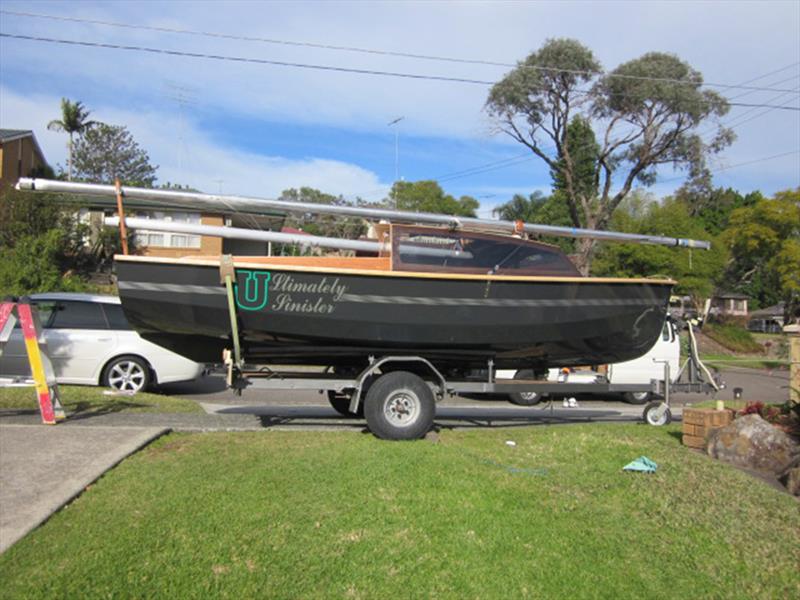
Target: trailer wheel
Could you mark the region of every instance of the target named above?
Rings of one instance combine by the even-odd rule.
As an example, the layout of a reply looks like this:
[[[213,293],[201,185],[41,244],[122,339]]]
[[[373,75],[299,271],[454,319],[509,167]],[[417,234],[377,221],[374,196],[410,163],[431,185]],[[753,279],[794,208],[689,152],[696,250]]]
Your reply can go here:
[[[626,392],[622,394],[624,401],[630,404],[637,405],[643,405],[652,400],[652,393],[644,391],[645,392]]]
[[[396,371],[380,376],[370,388],[366,396],[364,411],[369,430],[379,438],[389,440],[409,440],[421,438],[431,429],[435,414],[435,401],[430,387],[419,376],[403,371]]]
[[[542,399],[543,395],[537,392],[516,392],[508,394],[508,398],[511,403],[522,406],[533,406],[539,403]],[[536,377],[535,373],[531,370],[519,370],[514,374],[514,379],[532,379]]]
[[[671,411],[662,401],[655,401],[648,404],[644,409],[643,416],[645,422],[650,425],[657,426],[661,426],[669,424],[672,419]]]

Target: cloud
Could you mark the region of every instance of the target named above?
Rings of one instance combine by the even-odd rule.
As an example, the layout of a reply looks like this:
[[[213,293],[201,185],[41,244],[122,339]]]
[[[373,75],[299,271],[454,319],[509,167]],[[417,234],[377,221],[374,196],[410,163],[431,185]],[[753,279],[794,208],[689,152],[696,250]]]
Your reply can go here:
[[[136,122],[136,134],[162,166],[161,177],[178,179],[186,172],[212,190],[219,187],[208,173],[231,169],[212,178],[224,180],[224,190],[244,177],[271,185],[255,168],[277,178],[293,170],[318,182],[322,173],[335,185],[353,184],[349,192],[380,188],[375,174],[343,168],[350,163],[293,156],[290,165],[271,161],[231,139],[220,156],[210,128],[229,127],[228,118],[244,126],[280,126],[386,136],[388,121],[402,114],[401,134],[405,156],[416,152],[423,173],[433,176],[481,163],[480,145],[514,154],[521,150],[504,136],[491,136],[491,124],[483,109],[489,86],[360,75],[38,43],[4,38],[0,40],[0,59],[4,86],[18,94],[79,98],[93,109],[116,110],[127,116],[153,115],[161,125]],[[598,3],[574,2],[421,2],[161,3],[144,12],[141,2],[36,3],[36,12],[249,36],[514,63],[552,37],[574,37],[591,48],[604,67],[611,68],[650,51],[673,52],[701,71],[708,82],[740,83],[783,67],[797,56],[800,33],[800,4],[793,2],[608,2]],[[2,15],[6,32],[295,62],[493,80],[503,77],[505,67],[430,61],[398,57],[34,19]],[[798,113],[776,110],[738,129],[739,139],[723,158],[732,165],[796,148],[800,127]],[[751,188],[796,185],[797,161],[789,157],[753,169],[731,170],[740,184]],[[180,121],[171,85],[184,87],[196,121],[189,121],[183,138],[188,149],[180,158],[174,133]],[[503,170],[465,180],[463,193],[469,193],[470,184],[514,187],[513,171]],[[444,141],[462,143],[475,158],[444,166],[447,149],[437,143]],[[755,81],[755,85],[794,88],[798,81],[777,82],[798,73],[797,68]],[[771,103],[775,93],[753,92],[741,97],[740,102]],[[319,157],[317,138],[296,143],[300,153]],[[381,166],[365,157],[364,162],[387,179],[394,175],[391,160]],[[30,10],[28,2],[4,1],[5,10]],[[418,151],[422,140],[427,140],[427,156]],[[56,156],[63,156],[63,137],[53,137],[61,146]],[[720,88],[731,97],[745,91]],[[777,177],[759,177],[775,169]],[[39,123],[54,117],[51,109]],[[173,135],[158,129],[170,125]],[[160,146],[151,145],[148,131]],[[335,150],[327,158],[341,158]],[[730,116],[745,112],[739,107]]]
[[[112,107],[96,106],[90,118],[113,124],[123,124],[129,129],[140,146],[148,151],[152,164],[159,164],[159,181],[178,183],[211,192],[221,189],[226,193],[273,197],[288,187],[310,186],[335,194],[350,194],[355,190],[369,190],[379,197],[388,191],[388,185],[381,182],[376,174],[355,164],[313,157],[296,160],[250,152],[217,143],[189,120],[151,110],[133,112]],[[60,98],[54,96],[42,95],[21,95],[0,86],[0,126],[7,128],[33,129],[50,163],[66,164],[66,134],[48,131],[44,125],[58,115]]]
[[[160,3],[157,10],[142,12],[139,2],[55,4],[40,12],[266,38],[274,38],[514,63],[552,37],[576,37],[592,49],[607,69],[652,50],[674,52],[700,69],[708,80],[734,83],[783,65],[797,53],[798,9],[790,3],[769,3],[769,11],[758,3],[613,2],[591,5],[587,3],[504,3],[500,2],[406,3],[321,2],[267,3],[208,3]],[[415,135],[484,138],[490,134],[490,123],[482,110],[489,86],[383,77],[136,53],[119,50],[58,46],[19,40],[2,40],[7,72],[23,68],[30,76],[47,78],[51,85],[68,79],[95,93],[122,94],[148,104],[164,103],[163,82],[175,81],[195,89],[195,101],[204,109],[230,111],[257,119],[328,125],[362,131],[382,131],[390,118],[405,114],[404,130]],[[507,67],[423,60],[248,41],[4,16],[4,29],[10,32],[302,63],[437,75],[495,81],[508,71]],[[771,34],[758,39],[758,53],[748,43],[768,30]],[[3,6],[25,10],[26,3],[5,2]]]

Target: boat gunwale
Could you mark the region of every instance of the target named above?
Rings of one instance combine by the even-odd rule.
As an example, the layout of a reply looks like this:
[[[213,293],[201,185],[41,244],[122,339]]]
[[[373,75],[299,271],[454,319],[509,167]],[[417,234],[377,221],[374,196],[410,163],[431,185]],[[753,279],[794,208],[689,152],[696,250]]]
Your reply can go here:
[[[541,282],[603,284],[603,283],[626,284],[676,285],[677,281],[669,279],[588,277],[562,276],[538,276],[441,273],[429,272],[352,269],[284,264],[257,263],[238,261],[234,258],[234,268],[255,268],[269,270],[314,273],[384,277],[400,277],[426,279],[497,281]],[[171,264],[186,266],[205,266],[219,268],[220,261],[203,258],[184,257],[180,258],[124,255],[114,255],[114,261]]]

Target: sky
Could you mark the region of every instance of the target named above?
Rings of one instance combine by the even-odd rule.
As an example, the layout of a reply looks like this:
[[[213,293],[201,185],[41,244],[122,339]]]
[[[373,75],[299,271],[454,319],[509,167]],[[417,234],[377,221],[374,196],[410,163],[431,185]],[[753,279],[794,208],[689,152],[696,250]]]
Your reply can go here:
[[[66,164],[66,134],[46,130],[47,122],[58,117],[61,97],[82,101],[96,120],[126,126],[158,167],[159,182],[179,183],[208,192],[273,197],[288,187],[308,186],[350,198],[382,199],[397,176],[408,181],[437,178],[448,193],[478,198],[482,217],[517,193],[549,192],[551,178],[541,162],[500,131],[484,109],[490,85],[394,77],[68,45],[0,37],[0,128],[33,129],[50,164]],[[800,107],[800,1],[729,2],[177,2],[45,2],[1,0],[0,33],[365,70],[394,72],[494,82],[512,67],[395,56],[387,52],[515,64],[551,38],[570,37],[583,42],[607,70],[651,51],[674,53],[700,71],[708,83],[765,87],[779,92],[730,87],[711,87],[736,102]],[[800,111],[734,106],[724,120],[737,133],[737,141],[712,161],[715,185],[768,194],[800,185]],[[682,173],[662,168],[658,182],[648,190],[658,198],[673,192],[683,181]],[[140,29],[136,25],[211,34],[205,35]],[[129,28],[74,21],[63,18],[122,23]],[[15,15],[10,12],[34,13],[63,19]],[[365,49],[371,52],[324,48],[320,45]]]

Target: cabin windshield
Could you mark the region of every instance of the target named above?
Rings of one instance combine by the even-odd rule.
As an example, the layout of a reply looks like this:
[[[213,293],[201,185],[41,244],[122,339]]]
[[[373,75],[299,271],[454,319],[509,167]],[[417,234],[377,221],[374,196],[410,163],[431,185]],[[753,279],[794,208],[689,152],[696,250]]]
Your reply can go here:
[[[569,259],[556,247],[521,239],[467,231],[451,231],[422,227],[392,226],[392,269],[396,271],[428,271],[473,274],[579,276],[579,272]]]

